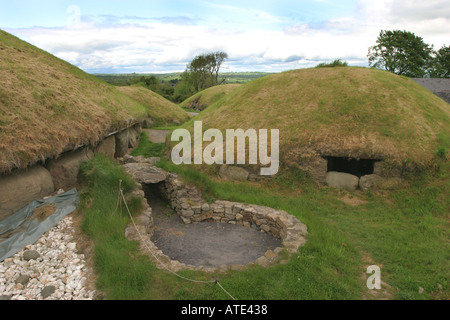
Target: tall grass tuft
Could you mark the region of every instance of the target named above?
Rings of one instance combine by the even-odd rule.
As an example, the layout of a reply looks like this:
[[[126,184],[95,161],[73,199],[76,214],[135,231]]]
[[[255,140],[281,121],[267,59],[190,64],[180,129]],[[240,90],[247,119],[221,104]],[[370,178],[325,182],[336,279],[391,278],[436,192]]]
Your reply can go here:
[[[119,204],[119,181],[122,180],[121,186],[125,194],[134,188],[134,180],[126,174],[122,168],[104,156],[96,155],[93,159],[82,164],[80,170],[83,179],[87,186],[81,197],[81,204],[84,215],[82,229],[95,243],[94,258],[95,266],[99,275],[97,285],[99,289],[104,291],[109,299],[118,299],[122,300],[137,299],[143,296],[148,289],[148,280],[153,269],[152,265],[148,263],[147,259],[140,254],[137,242],[128,241],[125,237],[124,230],[129,221],[128,215],[123,206]],[[129,199],[128,203],[131,213],[135,214],[142,209],[140,201]]]

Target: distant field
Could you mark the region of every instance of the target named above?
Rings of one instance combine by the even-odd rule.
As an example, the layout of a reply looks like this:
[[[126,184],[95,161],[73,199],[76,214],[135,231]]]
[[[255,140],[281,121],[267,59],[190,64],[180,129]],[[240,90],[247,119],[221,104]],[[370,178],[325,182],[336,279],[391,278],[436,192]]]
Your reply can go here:
[[[168,81],[180,79],[181,73],[154,74],[141,74],[133,73],[131,74],[94,74],[92,75],[110,84],[118,86],[122,86],[129,85],[130,81],[143,76],[147,77],[154,76],[163,81],[170,82]],[[219,76],[226,79],[226,83],[246,83],[253,80],[269,75],[269,73],[259,72],[232,72],[228,73],[223,73]]]

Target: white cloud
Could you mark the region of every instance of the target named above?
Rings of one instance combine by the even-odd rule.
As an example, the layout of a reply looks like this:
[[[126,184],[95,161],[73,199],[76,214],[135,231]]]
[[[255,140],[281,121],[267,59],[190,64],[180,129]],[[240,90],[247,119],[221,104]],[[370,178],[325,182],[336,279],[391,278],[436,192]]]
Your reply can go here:
[[[216,28],[190,23],[179,23],[179,18],[152,19],[142,22],[136,19],[131,23],[118,23],[119,20],[111,18],[109,24],[99,24],[93,19],[85,19],[75,27],[14,29],[8,31],[72,63],[89,72],[108,71],[150,72],[183,71],[186,64],[196,55],[207,52],[220,50],[228,52],[230,58],[225,66],[229,71],[244,70],[277,71],[302,67],[310,67],[322,62],[339,58],[357,65],[366,65],[368,47],[374,44],[381,29],[389,30],[398,29],[411,31],[424,38],[425,42],[434,44],[436,49],[445,44],[450,45],[450,8],[445,1],[432,0],[426,1],[359,0],[356,9],[345,16],[337,16],[323,22],[311,24],[305,23],[286,24],[283,30],[269,30],[259,25],[237,30],[232,28]],[[252,10],[248,15],[258,15],[269,22],[285,23],[286,19],[262,11]],[[242,13],[243,9],[222,5],[222,9]]]
[[[447,0],[429,0],[425,1],[421,0],[381,0],[377,1],[363,0],[359,0],[358,5],[358,16],[361,23],[371,33],[382,30],[405,30],[413,32],[417,35],[422,37],[426,43],[433,44],[439,48],[444,44],[450,44],[450,7]]]

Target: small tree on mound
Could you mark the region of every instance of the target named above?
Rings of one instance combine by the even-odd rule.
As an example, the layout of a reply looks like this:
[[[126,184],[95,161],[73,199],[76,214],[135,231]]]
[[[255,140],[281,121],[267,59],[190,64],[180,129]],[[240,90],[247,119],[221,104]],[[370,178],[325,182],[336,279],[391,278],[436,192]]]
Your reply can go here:
[[[228,54],[224,52],[215,52],[213,53],[200,55],[194,58],[187,66],[187,68],[182,77],[182,81],[184,81],[187,86],[192,88],[193,93],[194,93],[219,84],[219,76],[220,70],[224,62],[228,58]]]

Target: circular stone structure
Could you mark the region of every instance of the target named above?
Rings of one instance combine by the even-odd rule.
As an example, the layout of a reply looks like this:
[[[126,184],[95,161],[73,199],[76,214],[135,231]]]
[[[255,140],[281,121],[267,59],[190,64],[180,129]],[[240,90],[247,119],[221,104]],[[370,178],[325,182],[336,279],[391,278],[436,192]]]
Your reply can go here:
[[[255,264],[266,267],[279,260],[279,254],[284,251],[290,255],[298,252],[299,248],[306,243],[307,227],[296,218],[284,211],[262,206],[226,201],[217,201],[211,204],[204,201],[198,189],[183,182],[176,174],[164,172],[166,179],[158,183],[146,184],[138,181],[139,189],[136,193],[144,198],[144,211],[134,222],[127,227],[125,232],[127,239],[140,241],[142,250],[153,260],[158,268],[165,269],[175,272],[182,270],[200,270],[210,272],[230,268],[240,269],[247,265]],[[216,233],[217,246],[221,244],[219,231],[237,234],[246,234],[246,238],[243,243],[252,244],[248,240],[257,233],[264,233],[271,238],[265,238],[268,245],[259,257],[254,257],[247,264],[239,264],[232,259],[222,260],[206,256],[202,258],[195,254],[195,262],[184,259],[185,263],[170,257],[157,245],[158,231],[155,227],[155,217],[152,209],[145,198],[148,187],[154,190],[167,202],[176,214],[175,218],[181,219],[179,226],[183,225],[185,229],[171,230],[179,234],[194,228],[193,236],[199,238],[213,237]],[[203,248],[182,248],[183,243],[181,238],[177,245],[175,237],[171,240],[165,240],[166,244],[172,241],[172,248],[178,246],[181,253],[178,258],[194,256],[192,249],[199,251]],[[194,229],[201,230],[208,233],[196,233]],[[139,176],[138,171],[134,170],[133,177]],[[220,255],[220,251],[216,250],[216,258]],[[280,245],[273,249],[274,243]],[[236,248],[237,242],[235,246],[236,251],[244,249]],[[233,239],[233,234],[227,239]]]
[[[156,198],[150,198],[147,193],[147,199],[153,211],[154,231],[151,241],[167,256],[172,260],[176,260],[188,265],[218,268],[224,265],[246,265],[265,255],[272,257],[276,254],[272,251],[280,251],[281,241],[269,234],[255,229],[228,223],[218,223],[213,221],[196,223],[185,225],[176,213],[172,209],[168,209],[163,200]]]

